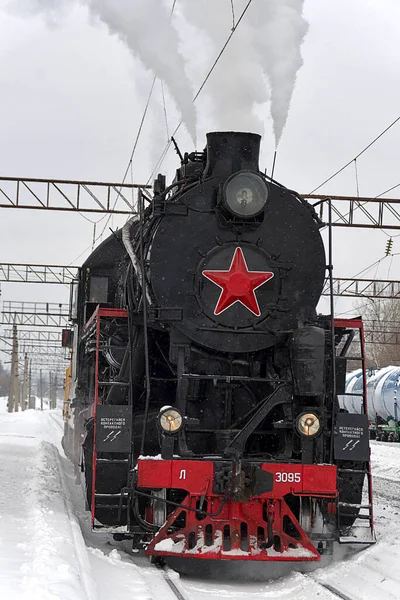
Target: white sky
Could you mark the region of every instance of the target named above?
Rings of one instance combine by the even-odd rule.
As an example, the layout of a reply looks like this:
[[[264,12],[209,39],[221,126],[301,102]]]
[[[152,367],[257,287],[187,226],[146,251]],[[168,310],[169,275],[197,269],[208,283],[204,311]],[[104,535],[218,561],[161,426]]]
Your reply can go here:
[[[23,18],[0,11],[0,176],[10,176],[121,181],[139,124],[152,77],[118,40],[88,17],[85,8],[75,7],[70,13],[66,12],[57,23],[49,23],[42,17]],[[357,153],[400,114],[400,3],[396,0],[306,0],[304,13],[310,25],[302,50],[304,64],[299,72],[288,120],[278,152],[275,175],[282,183],[303,193],[309,192]],[[0,257],[2,262],[67,264],[77,262],[75,258],[91,244],[94,226],[77,214],[2,208],[0,212]],[[358,161],[360,194],[374,196],[400,181],[398,158],[399,123]],[[351,276],[383,256],[387,237],[383,231],[336,229],[334,235],[335,250],[334,263],[336,276]],[[144,182],[152,170],[157,152],[161,152],[166,134],[152,125],[160,113],[161,90],[157,83],[154,103],[134,161],[134,180]],[[64,287],[2,283],[2,300],[68,301],[68,290]],[[181,50],[197,54],[192,59],[193,88],[197,89],[208,66],[203,56],[202,47],[192,35],[181,31],[184,44]],[[356,192],[354,170],[349,168],[322,189],[323,193],[352,194]],[[198,150],[205,145],[205,131],[218,129],[218,123],[209,118],[206,97],[199,102]],[[270,169],[273,151],[272,128],[266,105],[259,110],[265,121],[266,134],[263,143],[264,166]],[[400,257],[384,260],[374,275],[400,279]],[[179,117],[170,99],[167,100],[170,130],[178,123]],[[182,129],[177,136],[183,150],[191,150],[189,137]],[[171,175],[178,164],[172,150],[165,165]],[[349,310],[353,302],[341,300],[336,303],[339,310]],[[113,227],[123,224],[124,218],[112,218]],[[400,252],[400,238],[394,241],[393,252]],[[209,0],[211,19],[216,0]],[[227,36],[232,23],[226,23]]]

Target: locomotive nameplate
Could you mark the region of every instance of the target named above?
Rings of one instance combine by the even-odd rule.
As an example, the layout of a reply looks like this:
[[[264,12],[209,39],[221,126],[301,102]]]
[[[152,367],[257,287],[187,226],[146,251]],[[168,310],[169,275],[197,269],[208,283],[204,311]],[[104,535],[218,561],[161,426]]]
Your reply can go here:
[[[98,405],[96,409],[96,452],[131,452],[131,430],[132,412],[130,406],[120,405]]]
[[[365,461],[369,461],[369,440],[368,417],[364,414],[359,414],[339,413],[336,420],[335,431],[334,446],[335,458],[339,460]]]

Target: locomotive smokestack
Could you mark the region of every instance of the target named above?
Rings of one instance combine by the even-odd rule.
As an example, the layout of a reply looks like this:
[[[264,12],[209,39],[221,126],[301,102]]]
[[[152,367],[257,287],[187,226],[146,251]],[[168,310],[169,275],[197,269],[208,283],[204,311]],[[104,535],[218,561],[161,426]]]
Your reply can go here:
[[[259,172],[259,156],[261,136],[257,134],[240,132],[213,132],[207,134],[207,162],[204,173],[205,178],[211,176],[224,177],[228,177],[233,173],[244,169]]]

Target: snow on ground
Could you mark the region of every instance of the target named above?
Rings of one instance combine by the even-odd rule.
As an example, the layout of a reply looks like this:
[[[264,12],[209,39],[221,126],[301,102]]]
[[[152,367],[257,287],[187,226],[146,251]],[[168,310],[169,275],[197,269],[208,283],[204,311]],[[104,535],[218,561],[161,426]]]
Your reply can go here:
[[[89,513],[85,511],[82,490],[76,483],[71,465],[65,457],[60,444],[63,424],[60,412],[31,410],[14,414],[6,413],[6,398],[0,401],[0,600],[161,600],[176,600],[176,596],[165,582],[164,573],[157,570],[144,557],[130,554],[108,534],[92,534]],[[309,573],[295,572],[271,581],[245,581],[251,574],[251,564],[233,565],[236,575],[240,569],[244,576],[234,581],[221,572],[220,580],[209,580],[202,565],[196,578],[181,576],[170,569],[169,574],[185,600],[239,599],[331,600],[336,597],[323,585],[333,587],[352,600],[385,600],[400,599],[400,576],[398,566],[400,560],[400,444],[372,443],[372,457],[375,473],[377,544],[361,551],[346,547],[339,547],[332,564]],[[265,579],[278,575],[278,565],[265,566]]]
[[[118,550],[109,548],[107,556],[99,548],[87,549],[80,526],[71,503],[64,463],[66,459],[59,456],[62,419],[57,411],[28,411],[10,414],[6,413],[6,401],[0,398],[0,600],[109,600],[115,598],[134,598],[140,600],[148,600],[152,598],[145,579],[141,575],[140,570],[132,564],[122,562]]]
[[[371,441],[372,456],[371,457],[374,477],[383,477],[392,479],[400,483],[400,443],[392,443]]]

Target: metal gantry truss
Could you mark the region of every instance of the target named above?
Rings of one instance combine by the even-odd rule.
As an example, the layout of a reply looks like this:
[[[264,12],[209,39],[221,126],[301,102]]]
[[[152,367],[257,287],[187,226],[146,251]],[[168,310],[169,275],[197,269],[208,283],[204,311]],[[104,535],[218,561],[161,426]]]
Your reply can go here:
[[[18,339],[19,354],[23,354],[27,353],[32,354],[39,356],[50,356],[63,358],[67,358],[68,350],[62,347],[60,343],[59,345],[53,344],[41,344],[36,342],[22,341]],[[0,332],[0,342],[3,342],[11,351],[11,343],[10,338],[6,338]]]
[[[314,206],[322,221],[328,221],[328,202],[332,200],[332,210],[334,217],[332,225],[338,227],[372,228],[375,229],[400,229],[400,199],[388,198],[344,196],[334,195],[306,194],[302,196],[311,202]]]
[[[61,329],[45,330],[39,330],[25,329],[17,327],[18,352],[21,361],[26,354],[35,370],[42,369],[58,370],[64,372],[67,366],[71,356],[71,352],[69,348],[62,347],[62,334]],[[0,343],[2,352],[11,356],[13,335],[13,330],[10,328],[5,328],[0,331]]]
[[[359,278],[337,278],[333,277],[333,293],[335,296],[356,297],[394,299],[400,299],[400,281],[392,280],[382,280]],[[322,295],[329,295],[329,281],[327,279],[323,289]]]
[[[49,356],[44,356],[28,355],[32,360],[32,367],[35,367],[35,369],[40,369],[40,368],[53,370],[57,369],[63,371],[64,373],[67,368],[69,363],[68,359],[63,359],[57,360],[56,358]]]
[[[30,344],[39,345],[54,346],[61,347],[62,337],[61,329],[55,330],[40,330],[24,329],[18,328],[18,336],[19,344],[30,343]],[[12,339],[12,329],[5,329],[0,334],[3,339]]]
[[[0,266],[0,281],[7,282],[58,284],[69,285],[77,276],[79,269],[78,267],[70,266],[48,265],[24,264],[1,263]]]
[[[136,205],[132,195],[135,188],[143,190],[151,186],[113,183],[36,179],[0,178],[0,207],[29,208],[90,212],[132,214]],[[328,219],[327,208],[330,201],[335,217],[332,226],[383,229],[400,229],[400,199],[345,196],[312,194],[302,196],[312,203],[323,221]],[[2,318],[0,324],[32,327],[68,327],[68,304],[33,302],[3,302]],[[69,266],[19,264],[3,263],[0,267],[0,281],[13,282],[67,284],[76,278],[78,268]],[[349,278],[333,278],[333,293],[337,296],[394,299],[400,298],[400,282],[395,280],[381,280]],[[59,331],[34,331],[30,337],[26,330],[19,330],[20,345],[34,349],[43,346],[49,349],[61,342]],[[395,327],[370,325],[366,327],[366,342],[382,344],[396,344],[400,342],[400,331]],[[2,338],[4,343],[10,344],[11,338],[4,332]],[[329,287],[327,281],[321,294],[329,295]],[[44,354],[41,350],[37,353],[44,359]]]
[[[5,208],[38,209],[44,210],[67,211],[94,213],[123,214],[132,215],[136,209],[136,202],[132,196],[135,189],[143,190],[152,187],[146,184],[136,184],[66,180],[23,178],[0,177],[0,207]]]
[[[27,302],[9,301],[4,301],[3,304],[2,316],[0,324],[5,325],[11,325],[15,323],[20,326],[49,327],[67,327],[69,319],[69,305],[61,303]]]
[[[395,331],[379,330],[370,330],[366,329],[365,332],[365,342],[370,344],[391,345],[396,345],[396,346],[400,344],[400,330]]]
[[[69,350],[60,346],[49,346],[43,345],[43,346],[31,344],[27,344],[19,343],[19,351],[21,355],[27,353],[32,356],[39,357],[51,357],[55,359],[69,360],[70,354]]]

